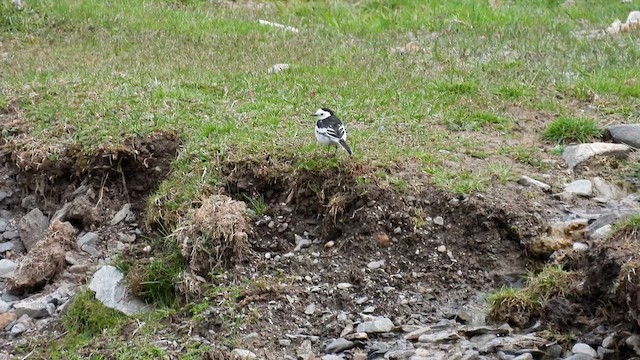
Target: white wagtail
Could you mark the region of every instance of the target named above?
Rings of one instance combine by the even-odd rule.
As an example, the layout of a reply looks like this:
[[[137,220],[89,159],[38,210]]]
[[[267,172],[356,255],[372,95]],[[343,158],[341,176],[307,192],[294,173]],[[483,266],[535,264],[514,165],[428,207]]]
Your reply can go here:
[[[347,132],[341,120],[334,115],[333,111],[327,108],[320,108],[313,115],[317,118],[315,133],[316,138],[321,144],[335,146],[340,145],[351,157],[352,151],[346,142],[347,136]]]

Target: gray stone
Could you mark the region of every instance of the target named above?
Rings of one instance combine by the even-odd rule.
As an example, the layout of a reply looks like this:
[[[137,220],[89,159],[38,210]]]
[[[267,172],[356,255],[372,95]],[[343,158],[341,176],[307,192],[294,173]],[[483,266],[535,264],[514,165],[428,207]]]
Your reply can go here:
[[[337,339],[332,341],[324,348],[324,352],[329,354],[334,353],[338,353],[351,349],[354,345],[355,344],[351,341],[347,340],[343,338],[339,338]]]
[[[393,322],[389,319],[384,317],[380,317],[372,321],[366,321],[358,325],[356,330],[357,332],[374,333],[379,333],[390,332],[394,326]]]
[[[0,243],[0,254],[9,251],[13,251],[15,247],[15,244],[11,241],[6,242]]]
[[[573,194],[586,197],[590,197],[593,192],[593,187],[591,181],[584,179],[580,180],[577,180],[565,186],[564,191],[567,193]]]
[[[13,192],[9,191],[0,190],[0,202],[1,202],[6,199],[11,197],[12,195],[13,197]]]
[[[7,240],[11,240],[19,238],[20,234],[16,231],[5,231],[3,234],[3,239]]]
[[[597,358],[597,351],[587,344],[583,343],[576,343],[572,348],[572,350],[571,350],[573,354],[582,354],[587,355],[593,358]]]
[[[562,346],[557,344],[553,344],[548,346],[545,352],[546,352],[548,358],[555,359],[561,357],[563,350]]]
[[[633,335],[628,337],[625,341],[626,345],[631,348],[636,352],[636,354],[640,355],[640,336],[638,335]]]
[[[139,299],[133,297],[125,286],[124,275],[114,266],[107,265],[101,267],[94,275],[89,285],[89,289],[95,292],[96,299],[100,301],[106,306],[120,311],[128,315],[138,314],[148,310],[145,304]]]
[[[367,265],[368,268],[373,270],[378,269],[384,266],[385,265],[385,261],[383,258],[382,260],[374,261],[369,262]]]
[[[537,187],[545,191],[549,191],[551,190],[551,186],[545,183],[532,178],[525,175],[522,175],[520,179],[519,178],[518,183],[524,186],[532,186]]]
[[[622,125],[614,125],[606,127],[606,130],[615,142],[627,144],[636,148],[640,148],[640,124],[624,124]]]
[[[124,243],[131,243],[135,242],[136,238],[136,236],[135,234],[131,234],[119,233],[115,236],[117,236],[118,240]]]
[[[279,339],[279,345],[284,346],[282,347],[287,347],[291,345],[291,340],[287,339]]]
[[[409,360],[414,355],[416,351],[412,349],[408,349],[404,350],[394,350],[389,352],[384,356],[387,358],[391,360]]]
[[[0,278],[10,278],[13,276],[14,272],[17,267],[17,264],[10,260],[6,259],[0,259]]]
[[[306,248],[312,245],[312,241],[301,236],[296,234],[294,234],[295,242],[296,242],[296,246],[293,251],[296,252],[302,250],[300,249]]]
[[[345,360],[345,359],[344,355],[340,354],[341,355],[331,354],[327,354],[323,356],[322,355],[321,360]]]
[[[101,253],[94,247],[90,245],[83,245],[81,248],[82,250],[90,255],[95,258],[99,258],[101,255]]]
[[[2,232],[6,231],[8,224],[6,220],[2,218],[0,218],[0,232]]]
[[[566,360],[594,360],[594,358],[588,355],[582,354],[575,354],[563,359]]]
[[[310,304],[305,308],[304,313],[307,315],[313,315],[316,309],[316,305],[312,303],[313,304]]]
[[[17,316],[27,315],[31,318],[36,319],[48,317],[53,314],[49,312],[49,308],[47,306],[47,302],[39,300],[34,301],[25,301],[14,304],[14,309]]]
[[[32,210],[20,219],[18,230],[20,237],[27,251],[31,251],[35,244],[42,239],[49,223],[48,218],[37,208]]]
[[[532,354],[530,353],[524,353],[512,359],[515,360],[533,360],[534,358]]]
[[[36,199],[35,195],[31,194],[23,198],[21,202],[21,207],[27,210],[30,210],[35,208],[36,206]]]
[[[590,234],[590,239],[593,240],[601,239],[605,237],[612,231],[613,227],[610,223],[606,225],[601,227],[597,229]]]
[[[254,353],[248,350],[242,349],[235,349],[232,351],[232,355],[236,358],[242,360],[250,360],[257,359],[257,355]]]
[[[568,146],[565,149],[562,156],[570,169],[574,169],[579,164],[597,155],[620,157],[626,155],[633,149],[627,145],[606,143],[597,142],[599,143],[591,143]]]
[[[69,213],[73,205],[71,202],[70,202],[63,204],[63,207],[57,210],[52,217],[51,222],[56,221],[62,221],[66,220],[67,216]]]
[[[366,307],[366,308],[362,310],[362,313],[366,314],[370,314],[374,312],[375,312],[375,306],[370,306]]]
[[[601,346],[599,346],[597,350],[598,358],[604,360],[613,360],[617,358],[615,350],[611,349],[608,349]]]
[[[2,300],[0,300],[0,314],[3,314],[9,311],[11,307],[8,303]]]
[[[477,360],[479,357],[479,352],[474,350],[466,350],[461,359],[462,360]]]
[[[601,177],[593,177],[591,181],[595,190],[597,191],[598,195],[598,200],[602,202],[606,202],[613,199],[617,197],[616,191],[614,187]]]
[[[436,225],[443,226],[444,224],[444,220],[442,216],[438,216],[434,218],[433,221]]]
[[[118,211],[112,219],[110,223],[113,226],[118,224],[124,220],[129,214],[130,212],[130,208],[131,204],[127,203]]]
[[[77,240],[77,243],[78,247],[82,248],[82,246],[87,245],[94,246],[96,243],[98,239],[98,234],[97,234],[93,232],[87,232]]]
[[[24,332],[28,329],[27,325],[23,324],[24,323],[17,322],[11,327],[11,331],[10,331],[13,336],[18,335]]]
[[[603,347],[608,349],[612,349],[616,347],[616,334],[611,334],[609,335],[603,339],[602,345]]]

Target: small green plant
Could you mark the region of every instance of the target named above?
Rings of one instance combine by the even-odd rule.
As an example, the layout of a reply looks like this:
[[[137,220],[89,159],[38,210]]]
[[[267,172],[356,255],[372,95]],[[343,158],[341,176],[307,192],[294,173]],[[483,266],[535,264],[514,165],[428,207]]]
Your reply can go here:
[[[258,216],[262,216],[267,208],[267,205],[262,194],[261,194],[251,197],[247,195],[244,195],[244,197],[247,201],[249,204],[249,208],[254,211],[255,215]]]
[[[142,265],[137,265],[131,268],[127,275],[127,279],[132,291],[146,302],[168,307],[175,306],[179,299],[175,286],[180,274],[183,270],[185,266],[185,261],[180,252],[176,247],[170,247],[169,253],[164,256],[151,260],[148,264]]]
[[[86,290],[77,294],[74,298],[67,312],[62,319],[62,324],[65,329],[70,332],[92,336],[100,335],[106,330],[118,328],[126,321],[126,317],[118,311],[106,307],[100,302],[96,300],[92,291]]]
[[[624,231],[632,232],[632,233],[636,232],[640,232],[640,214],[635,214],[616,223],[613,228],[615,233],[618,233]]]
[[[595,120],[583,118],[562,116],[548,124],[543,134],[543,139],[557,143],[555,144],[582,143],[587,142],[602,135],[602,130],[598,128]]]
[[[512,166],[509,164],[502,162],[490,162],[484,170],[487,174],[489,176],[496,180],[501,184],[505,184],[511,181],[516,181],[517,177]]]

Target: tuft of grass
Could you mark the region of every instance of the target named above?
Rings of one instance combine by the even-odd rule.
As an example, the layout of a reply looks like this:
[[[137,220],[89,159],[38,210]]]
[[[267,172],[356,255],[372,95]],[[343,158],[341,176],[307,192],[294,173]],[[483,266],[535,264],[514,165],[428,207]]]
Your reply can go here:
[[[576,280],[575,273],[571,272],[565,271],[561,265],[546,265],[540,272],[528,274],[526,283],[524,287],[518,289],[510,287],[504,287],[489,294],[486,300],[488,307],[488,313],[491,318],[498,321],[506,321],[521,326],[526,326],[531,318],[542,308],[545,302],[554,297],[566,297],[572,289]]]
[[[553,142],[557,144],[580,143],[588,142],[602,135],[602,131],[594,120],[583,118],[562,116],[548,124],[542,135],[543,139]]]
[[[72,332],[79,335],[94,336],[102,334],[103,332],[119,328],[126,320],[126,316],[116,310],[105,307],[100,301],[96,300],[92,291],[86,290],[76,294],[66,313],[62,319],[62,324],[66,331]]]
[[[126,278],[133,293],[148,303],[170,308],[176,306],[180,301],[180,297],[175,286],[179,278],[180,273],[185,269],[185,261],[181,254],[179,249],[175,246],[166,246],[163,251],[164,255],[153,259],[146,264],[139,263],[132,265],[130,269],[126,274]]]
[[[627,232],[632,233],[636,233],[640,232],[640,214],[635,214],[625,218],[625,219],[614,224],[613,229],[613,233]]]
[[[248,203],[249,208],[254,212],[255,216],[262,216],[267,208],[267,205],[262,194],[259,194],[252,197],[247,195],[244,195],[244,197]]]

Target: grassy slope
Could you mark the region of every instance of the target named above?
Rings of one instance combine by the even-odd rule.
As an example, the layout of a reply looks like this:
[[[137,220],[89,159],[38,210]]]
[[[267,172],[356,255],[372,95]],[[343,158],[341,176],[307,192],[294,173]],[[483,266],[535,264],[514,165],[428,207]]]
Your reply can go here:
[[[293,159],[297,167],[335,166],[336,162],[324,158],[312,135],[313,120],[306,115],[323,104],[333,108],[346,121],[355,153],[354,161],[384,166],[407,161],[432,174],[435,182],[454,191],[465,192],[486,189],[492,181],[510,179],[517,169],[511,165],[542,166],[537,160],[553,146],[542,142],[543,125],[529,117],[519,118],[509,109],[516,108],[551,119],[559,116],[590,119],[601,125],[613,121],[637,122],[640,95],[637,34],[586,40],[572,35],[574,31],[603,29],[616,18],[625,18],[632,5],[616,2],[578,1],[576,6],[563,6],[560,1],[507,2],[497,10],[480,1],[399,0],[395,1],[324,2],[284,1],[265,6],[224,6],[208,1],[83,1],[61,0],[29,1],[26,11],[14,11],[10,0],[0,0],[0,108],[17,101],[24,121],[30,123],[34,136],[45,142],[82,143],[88,151],[105,143],[116,143],[129,134],[145,134],[157,130],[176,130],[184,140],[184,148],[175,164],[175,175],[162,186],[158,196],[172,194],[167,206],[177,208],[189,202],[206,183],[215,181],[216,160],[221,157],[252,158],[269,153],[273,158]],[[259,18],[299,27],[300,33],[292,33],[257,24]],[[402,55],[388,51],[414,40],[424,51]],[[292,63],[293,69],[276,75],[267,73],[267,68],[276,63]],[[590,91],[601,97],[595,107],[587,103]],[[77,129],[71,136],[62,129],[71,124]]]

